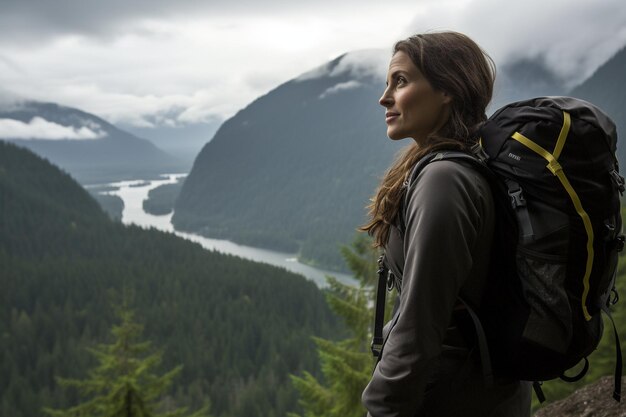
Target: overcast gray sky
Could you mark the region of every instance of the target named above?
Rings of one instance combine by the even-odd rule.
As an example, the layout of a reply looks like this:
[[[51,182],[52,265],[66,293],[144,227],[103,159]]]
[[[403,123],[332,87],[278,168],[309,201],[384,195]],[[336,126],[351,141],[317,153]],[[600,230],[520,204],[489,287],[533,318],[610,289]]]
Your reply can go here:
[[[500,63],[521,57],[542,58],[558,74],[573,84],[582,80],[626,43],[626,8],[623,0],[531,0],[513,2],[493,0],[332,1],[298,2],[285,0],[245,1],[141,0],[0,0],[0,93],[5,99],[12,94],[25,98],[55,102],[80,108],[116,122],[130,123],[140,126],[152,123],[171,125],[228,117],[253,100],[281,83],[312,69],[345,52],[362,49],[381,48],[380,60],[387,61],[392,42],[411,33],[443,29],[459,30],[473,37]]]

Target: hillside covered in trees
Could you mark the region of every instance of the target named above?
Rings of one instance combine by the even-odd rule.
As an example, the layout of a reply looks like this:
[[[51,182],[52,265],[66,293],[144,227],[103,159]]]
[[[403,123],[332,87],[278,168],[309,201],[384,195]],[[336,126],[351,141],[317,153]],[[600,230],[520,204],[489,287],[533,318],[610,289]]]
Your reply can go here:
[[[382,107],[377,102],[385,82],[367,73],[356,77],[348,66],[352,58],[347,54],[332,61],[319,69],[319,76],[306,76],[288,81],[255,101],[223,123],[211,141],[200,152],[176,202],[172,223],[176,229],[198,233],[213,238],[222,238],[245,244],[299,254],[299,260],[337,270],[346,268],[338,248],[352,241],[356,228],[366,220],[366,206],[377,185],[379,177],[405,143],[396,143],[386,138]]]
[[[137,319],[145,328],[143,337],[164,350],[162,367],[165,371],[182,363],[183,369],[169,393],[176,406],[200,407],[207,399],[211,401],[211,415],[224,417],[249,415],[282,416],[297,409],[297,395],[287,375],[306,370],[319,374],[319,368],[311,335],[333,337],[341,333],[335,316],[330,312],[321,293],[314,283],[284,270],[205,250],[172,234],[126,226],[111,220],[85,190],[59,169],[26,150],[0,141],[0,306],[0,416],[33,417],[42,415],[41,407],[64,408],[77,402],[77,395],[60,387],[54,377],[82,378],[95,361],[85,348],[108,342],[109,330],[115,318],[110,304],[119,300],[121,292],[130,292]]]

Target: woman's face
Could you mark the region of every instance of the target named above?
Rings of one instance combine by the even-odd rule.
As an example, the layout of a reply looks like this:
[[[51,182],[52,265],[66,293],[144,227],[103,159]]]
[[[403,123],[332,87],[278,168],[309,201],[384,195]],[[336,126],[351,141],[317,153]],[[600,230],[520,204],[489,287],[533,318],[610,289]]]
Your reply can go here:
[[[420,145],[432,133],[440,129],[445,123],[449,115],[449,106],[451,99],[446,93],[434,89],[405,52],[398,51],[393,56],[390,62],[387,78],[387,86],[379,102],[386,110],[387,135],[391,139],[397,140],[409,137],[415,139]]]

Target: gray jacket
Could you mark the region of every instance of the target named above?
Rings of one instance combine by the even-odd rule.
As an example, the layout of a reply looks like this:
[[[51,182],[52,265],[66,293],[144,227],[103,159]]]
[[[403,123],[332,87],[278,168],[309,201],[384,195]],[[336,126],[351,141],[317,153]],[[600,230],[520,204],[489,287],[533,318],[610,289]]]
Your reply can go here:
[[[395,276],[402,279],[398,310],[385,328],[383,353],[362,396],[363,403],[372,417],[458,416],[525,417],[530,415],[530,383],[499,379],[496,385],[489,389],[484,385],[477,349],[463,337],[453,317],[462,307],[456,298],[460,295],[474,305],[479,305],[486,279],[494,222],[494,207],[490,189],[486,180],[471,168],[450,160],[440,160],[428,164],[407,191],[406,228],[404,238],[396,227],[392,227],[386,250],[387,264]]]

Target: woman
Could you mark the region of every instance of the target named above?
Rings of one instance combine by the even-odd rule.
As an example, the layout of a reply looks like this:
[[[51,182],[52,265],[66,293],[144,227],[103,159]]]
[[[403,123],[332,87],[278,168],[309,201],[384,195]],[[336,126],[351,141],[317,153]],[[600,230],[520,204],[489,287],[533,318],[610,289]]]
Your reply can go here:
[[[477,350],[465,327],[457,326],[457,320],[464,312],[458,296],[477,307],[480,303],[487,273],[494,222],[493,200],[487,181],[473,169],[456,161],[444,160],[429,163],[407,189],[405,184],[415,163],[425,155],[438,150],[467,150],[476,142],[475,131],[486,118],[485,109],[491,99],[495,74],[493,62],[471,39],[460,33],[445,32],[416,35],[396,43],[390,62],[386,88],[379,102],[386,110],[387,135],[393,140],[412,138],[413,142],[389,169],[370,205],[371,221],[361,228],[374,236],[376,245],[384,248],[386,264],[399,282],[399,303],[393,320],[385,328],[386,339],[380,359],[362,397],[365,406],[373,417],[398,416],[511,416],[530,416],[530,386],[525,382],[498,379],[492,388],[485,386]],[[404,228],[399,227],[402,215]]]

